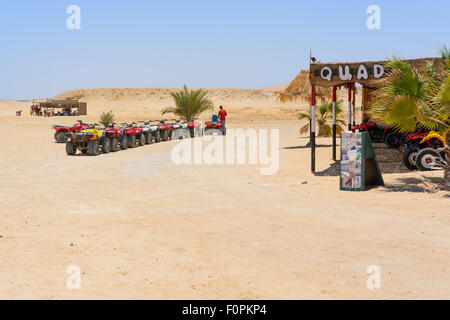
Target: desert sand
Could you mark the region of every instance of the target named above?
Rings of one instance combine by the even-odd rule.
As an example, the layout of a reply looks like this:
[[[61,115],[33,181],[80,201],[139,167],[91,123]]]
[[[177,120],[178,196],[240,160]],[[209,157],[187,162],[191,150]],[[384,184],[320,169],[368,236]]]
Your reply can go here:
[[[54,143],[52,124],[73,124],[75,117],[32,117],[28,115],[29,102],[0,101],[0,144],[2,148],[0,179],[0,298],[6,299],[303,299],[450,299],[450,195],[444,192],[430,193],[425,191],[441,179],[442,172],[409,172],[387,157],[382,146],[377,146],[386,185],[358,193],[339,191],[338,171],[331,158],[331,138],[318,138],[317,175],[310,174],[309,149],[304,147],[309,139],[297,133],[302,124],[296,117],[297,112],[307,107],[303,102],[278,105],[270,89],[254,90],[210,89],[214,103],[225,105],[230,115],[227,128],[280,128],[280,169],[276,175],[262,176],[258,165],[176,165],[171,162],[171,150],[179,141],[165,142],[95,157],[83,156],[67,157],[63,144]],[[171,104],[169,89],[96,89],[92,90],[76,90],[61,94],[58,98],[77,97],[88,102],[89,116],[79,118],[94,123],[102,111],[113,110],[120,121],[160,118],[159,110]],[[81,290],[70,290],[66,287],[67,267],[75,264],[81,268]],[[381,289],[369,290],[366,284],[370,264],[381,268]],[[15,110],[24,109],[23,117],[14,116]]]

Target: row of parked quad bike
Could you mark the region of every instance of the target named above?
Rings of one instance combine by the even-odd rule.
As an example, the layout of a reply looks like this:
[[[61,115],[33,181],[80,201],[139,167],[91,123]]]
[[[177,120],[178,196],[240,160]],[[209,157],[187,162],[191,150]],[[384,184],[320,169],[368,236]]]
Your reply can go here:
[[[429,171],[438,168],[437,163],[445,158],[444,148],[446,145],[445,134],[443,135],[436,132],[425,130],[418,128],[415,132],[407,133],[401,133],[392,126],[386,126],[370,122],[369,119],[365,119],[359,126],[352,126],[352,131],[368,132],[372,141],[378,143],[384,143],[390,148],[399,148],[406,144],[402,159],[404,164],[408,169],[413,170]]]
[[[74,155],[79,151],[91,155],[97,155],[101,153],[115,152],[158,142],[178,139],[199,137],[204,134],[208,135],[216,133],[222,135],[221,123],[216,121],[206,122],[204,130],[201,123],[195,120],[187,121],[173,119],[169,120],[154,120],[134,122],[130,124],[122,122],[119,126],[115,123],[110,124],[105,128],[99,128],[97,124],[87,124],[80,120],[72,126],[62,126],[56,125],[52,127],[56,130],[54,136],[56,141],[60,143],[66,143],[66,153],[69,155]]]

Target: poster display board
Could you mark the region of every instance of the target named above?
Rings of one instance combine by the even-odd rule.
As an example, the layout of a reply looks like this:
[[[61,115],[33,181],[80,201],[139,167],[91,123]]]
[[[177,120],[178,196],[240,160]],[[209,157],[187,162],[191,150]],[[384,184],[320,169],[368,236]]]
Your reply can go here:
[[[341,158],[340,181],[340,189],[350,191],[364,191],[369,186],[373,186],[380,185],[384,186],[384,182],[382,176],[370,138],[367,132],[356,133],[349,131],[341,133]]]

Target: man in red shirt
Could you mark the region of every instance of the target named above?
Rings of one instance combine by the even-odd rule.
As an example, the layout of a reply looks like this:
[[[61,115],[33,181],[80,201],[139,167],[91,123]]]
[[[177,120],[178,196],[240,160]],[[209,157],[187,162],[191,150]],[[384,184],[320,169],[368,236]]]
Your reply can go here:
[[[227,113],[225,109],[224,110],[222,106],[219,106],[220,109],[218,113],[219,119],[222,124],[222,134],[225,135],[226,135],[226,125],[225,127]]]

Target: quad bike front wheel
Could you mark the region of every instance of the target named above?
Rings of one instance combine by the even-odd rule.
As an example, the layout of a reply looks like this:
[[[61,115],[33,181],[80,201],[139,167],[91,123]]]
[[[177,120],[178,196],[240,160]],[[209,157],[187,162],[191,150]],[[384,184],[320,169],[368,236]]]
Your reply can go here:
[[[76,154],[76,150],[77,150],[76,146],[71,142],[73,141],[68,141],[66,144],[66,151],[67,155],[72,156]]]
[[[387,134],[384,141],[387,147],[391,149],[396,149],[400,147],[401,143],[401,137],[397,134],[393,132]]]
[[[67,134],[67,132],[63,132],[59,131],[60,132],[56,132],[54,135],[55,140],[59,143],[65,143],[67,142],[69,138]]]
[[[153,134],[151,132],[147,132],[146,134],[145,132],[145,143],[148,144],[152,144],[153,142]]]
[[[99,143],[98,140],[92,140],[94,141],[89,141],[87,145],[87,154],[94,156],[95,156],[99,155],[100,151],[99,147]]]
[[[137,144],[136,143],[136,137],[134,134],[133,136],[129,136],[128,139],[128,147],[131,148],[136,148]]]
[[[126,150],[128,147],[129,141],[128,143],[128,138],[126,136],[122,136],[121,140],[120,141],[120,147],[122,150]]]
[[[169,135],[167,130],[163,130],[165,131],[162,131],[162,133],[161,137],[162,141],[168,141],[169,137],[168,137]]]
[[[102,153],[106,154],[109,153],[110,153],[111,149],[111,142],[109,138],[104,138],[102,144]]]
[[[160,131],[156,131],[154,135],[155,139],[155,143],[159,143],[161,140],[161,136]]]
[[[139,145],[140,146],[144,146],[146,144],[146,140],[144,134],[141,133],[138,137],[137,141]]]
[[[438,158],[442,158],[441,154],[436,150],[432,148],[426,148],[418,152],[416,159],[416,164],[417,168],[421,171],[429,171],[439,169],[436,166]]]
[[[119,143],[117,139],[118,138],[113,138],[109,141],[111,141],[111,152],[117,152],[119,149]]]
[[[417,148],[407,147],[404,152],[403,154],[403,158],[402,159],[405,166],[410,170],[417,170],[416,161],[418,153],[418,149]]]

